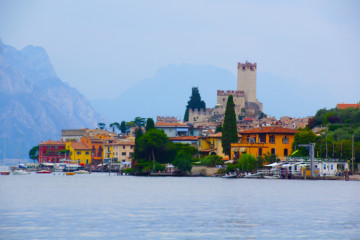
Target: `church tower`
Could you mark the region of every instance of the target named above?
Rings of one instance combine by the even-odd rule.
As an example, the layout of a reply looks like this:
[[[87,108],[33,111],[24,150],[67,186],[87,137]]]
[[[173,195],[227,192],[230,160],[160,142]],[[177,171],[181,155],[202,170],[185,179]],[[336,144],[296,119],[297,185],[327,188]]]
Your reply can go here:
[[[257,65],[255,62],[254,64],[247,62],[243,63],[238,63],[237,90],[246,92],[245,93],[246,99],[246,101],[251,102],[257,102],[256,95],[256,71]]]

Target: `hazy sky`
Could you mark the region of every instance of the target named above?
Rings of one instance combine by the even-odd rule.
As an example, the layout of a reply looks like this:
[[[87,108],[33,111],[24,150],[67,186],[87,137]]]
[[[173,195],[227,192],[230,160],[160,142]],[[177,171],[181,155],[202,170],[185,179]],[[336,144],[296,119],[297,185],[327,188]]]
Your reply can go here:
[[[90,1],[12,0],[6,1],[0,0],[0,37],[4,43],[20,49],[30,44],[45,47],[60,78],[78,89],[89,99],[114,98],[138,81],[146,77],[152,77],[159,68],[171,64],[180,64],[211,65],[227,69],[236,74],[236,62],[247,60],[258,63],[258,71],[265,72],[310,88],[317,88],[319,95],[315,97],[314,101],[321,99],[323,94],[330,95],[334,102],[360,102],[360,1],[249,1],[227,0],[135,1]]]

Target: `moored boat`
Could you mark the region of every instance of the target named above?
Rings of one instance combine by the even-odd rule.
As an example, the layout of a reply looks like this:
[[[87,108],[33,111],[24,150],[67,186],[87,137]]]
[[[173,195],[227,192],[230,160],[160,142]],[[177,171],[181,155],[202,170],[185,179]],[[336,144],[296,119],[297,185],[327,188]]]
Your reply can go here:
[[[2,170],[1,175],[10,175],[10,172],[8,171],[3,171]]]
[[[237,178],[237,174],[235,173],[228,173],[230,174],[226,174],[220,177],[224,178]]]
[[[13,175],[28,175],[32,173],[24,170],[14,170],[13,173]]]
[[[46,170],[41,170],[39,171],[35,172],[38,174],[50,174],[53,172]]]
[[[72,176],[70,175],[75,175],[75,173],[73,172],[66,172],[66,175]]]
[[[85,170],[77,170],[79,171],[74,171],[75,174],[89,174],[89,172]]]

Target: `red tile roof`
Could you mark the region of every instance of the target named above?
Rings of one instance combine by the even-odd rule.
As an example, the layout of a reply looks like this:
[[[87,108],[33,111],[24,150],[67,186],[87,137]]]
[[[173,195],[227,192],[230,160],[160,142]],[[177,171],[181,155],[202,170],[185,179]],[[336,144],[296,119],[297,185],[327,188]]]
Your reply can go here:
[[[357,108],[360,108],[360,104],[337,104],[337,109],[338,109],[355,108],[353,109]]]
[[[72,148],[76,150],[91,150],[91,147],[84,143],[80,142],[72,142],[71,145]]]
[[[48,140],[48,141],[40,143],[39,145],[65,145],[65,142],[61,141],[52,141]]]
[[[279,126],[266,126],[261,128],[256,128],[248,130],[241,132],[243,134],[262,133],[286,133],[295,134],[297,131],[293,129],[286,128]]]

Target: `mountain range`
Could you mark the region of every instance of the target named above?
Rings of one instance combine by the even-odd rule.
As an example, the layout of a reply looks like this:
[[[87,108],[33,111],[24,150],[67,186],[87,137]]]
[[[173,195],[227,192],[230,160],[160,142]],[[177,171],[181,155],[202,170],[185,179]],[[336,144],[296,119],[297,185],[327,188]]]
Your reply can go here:
[[[4,150],[7,158],[28,158],[28,153],[30,148],[38,144],[43,140],[54,139],[59,139],[61,134],[61,129],[82,128],[86,127],[91,128],[95,127],[99,121],[104,121],[103,117],[94,111],[84,96],[77,90],[58,78],[47,54],[42,47],[28,46],[19,51],[12,47],[5,44],[0,40],[0,137],[1,141],[0,148],[0,158],[4,158]]]

